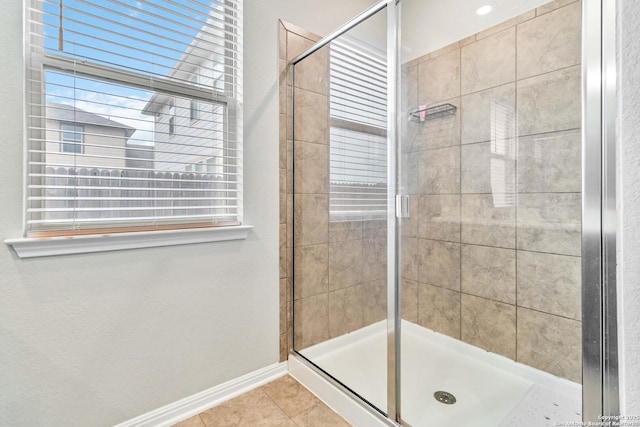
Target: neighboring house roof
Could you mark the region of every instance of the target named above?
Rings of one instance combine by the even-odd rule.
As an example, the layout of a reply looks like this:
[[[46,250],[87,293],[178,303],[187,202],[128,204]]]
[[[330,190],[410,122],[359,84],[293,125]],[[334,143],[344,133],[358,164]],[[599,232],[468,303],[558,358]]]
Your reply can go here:
[[[46,115],[47,119],[55,120],[63,122],[68,122],[115,128],[124,130],[126,138],[129,138],[137,129],[104,117],[66,104],[54,103],[47,103],[46,110]]]

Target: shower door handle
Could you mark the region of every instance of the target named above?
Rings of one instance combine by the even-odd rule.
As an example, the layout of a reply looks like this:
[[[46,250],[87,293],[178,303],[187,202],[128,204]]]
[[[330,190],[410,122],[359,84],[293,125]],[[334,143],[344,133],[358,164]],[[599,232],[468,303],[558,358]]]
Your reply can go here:
[[[409,195],[396,195],[396,218],[407,218],[410,216],[409,207]]]

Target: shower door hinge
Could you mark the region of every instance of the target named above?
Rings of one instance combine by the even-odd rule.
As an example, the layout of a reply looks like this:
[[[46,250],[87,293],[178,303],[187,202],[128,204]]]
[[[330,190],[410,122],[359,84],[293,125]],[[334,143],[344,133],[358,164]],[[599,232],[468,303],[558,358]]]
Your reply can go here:
[[[410,213],[409,210],[409,195],[396,195],[396,218],[408,218]]]

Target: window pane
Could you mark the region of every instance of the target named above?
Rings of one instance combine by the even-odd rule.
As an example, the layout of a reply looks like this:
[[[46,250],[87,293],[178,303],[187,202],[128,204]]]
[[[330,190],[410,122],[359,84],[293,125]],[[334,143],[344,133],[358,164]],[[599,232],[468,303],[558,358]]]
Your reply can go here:
[[[83,127],[77,125],[61,124],[62,134],[62,141],[69,142],[77,143],[81,143],[82,141]]]
[[[198,119],[198,103],[196,100],[192,100],[190,104],[190,118],[191,120],[195,120]]]
[[[226,142],[225,116],[226,108],[224,104],[199,100],[200,121],[191,126],[190,114],[192,99],[167,95],[91,78],[80,77],[48,69],[46,75],[46,95],[45,140],[32,140],[30,166],[29,219],[34,228],[43,228],[86,223],[113,222],[142,223],[152,218],[194,221],[231,221],[237,214],[237,177],[235,148]],[[174,130],[170,131],[170,121],[175,123]]]
[[[72,143],[63,143],[62,146],[62,152],[69,153],[81,153],[82,151],[82,147],[80,144]]]
[[[386,124],[386,67],[383,56],[359,48],[354,44],[342,41],[333,41],[330,47],[330,115],[331,119],[330,138],[330,216],[332,220],[382,218],[386,213],[386,161],[387,157]]]
[[[239,25],[239,8],[236,1],[191,1],[119,2],[103,0],[64,0],[62,12],[60,17],[60,0],[42,1],[43,48],[45,52],[66,56],[150,75],[164,76],[184,80],[190,80],[192,73],[176,72],[175,64],[180,61],[187,66],[182,69],[198,66],[201,62],[213,59],[223,67],[238,66],[227,61],[238,48],[237,42],[225,35]],[[215,79],[205,67],[201,73]],[[62,18],[62,38],[59,31],[60,18]],[[199,40],[197,45],[192,44],[195,38]]]
[[[330,205],[332,218],[337,220],[344,219],[371,219],[384,217],[386,210],[386,137],[334,127],[330,128]]]

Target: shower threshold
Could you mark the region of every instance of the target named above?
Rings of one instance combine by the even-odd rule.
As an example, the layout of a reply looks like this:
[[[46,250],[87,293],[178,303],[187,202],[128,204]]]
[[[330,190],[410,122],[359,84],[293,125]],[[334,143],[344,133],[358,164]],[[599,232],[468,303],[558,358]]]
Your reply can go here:
[[[575,383],[457,340],[407,321],[402,320],[401,411],[403,420],[413,427],[459,427],[463,426],[486,427],[531,427],[552,426],[581,421],[581,386]],[[299,351],[302,355],[381,410],[386,409],[386,322],[382,321],[350,333]],[[445,391],[455,397],[455,404],[444,404],[433,396],[439,391]]]

